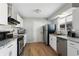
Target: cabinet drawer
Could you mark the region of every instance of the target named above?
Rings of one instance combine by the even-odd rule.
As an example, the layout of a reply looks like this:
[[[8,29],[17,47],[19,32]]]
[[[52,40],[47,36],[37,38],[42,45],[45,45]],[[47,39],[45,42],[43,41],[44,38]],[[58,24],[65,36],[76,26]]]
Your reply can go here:
[[[74,42],[70,41],[67,41],[68,46],[69,46],[79,49],[78,45],[79,47],[79,43]]]

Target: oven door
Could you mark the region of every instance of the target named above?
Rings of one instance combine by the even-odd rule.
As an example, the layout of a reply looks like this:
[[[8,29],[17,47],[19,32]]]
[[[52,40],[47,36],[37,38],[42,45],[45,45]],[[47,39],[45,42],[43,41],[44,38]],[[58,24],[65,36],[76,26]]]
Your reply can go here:
[[[19,42],[19,53],[20,55],[23,49],[24,42],[25,41],[21,40]]]
[[[18,45],[17,43],[18,47],[17,46],[18,50],[18,54],[17,52],[18,56],[21,55],[22,51],[23,51],[24,41],[24,39],[23,41],[24,37],[23,35],[22,37],[18,38]]]

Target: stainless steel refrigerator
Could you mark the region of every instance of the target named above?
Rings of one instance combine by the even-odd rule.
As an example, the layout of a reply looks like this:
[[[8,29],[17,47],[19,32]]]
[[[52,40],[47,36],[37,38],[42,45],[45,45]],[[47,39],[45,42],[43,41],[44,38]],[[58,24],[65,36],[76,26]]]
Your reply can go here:
[[[46,45],[50,45],[49,44],[48,36],[49,38],[48,33],[48,25],[44,25],[46,26],[43,26],[43,40]]]
[[[56,24],[47,24],[43,26],[43,40],[46,45],[49,45],[49,34],[51,34],[55,32],[56,30]]]

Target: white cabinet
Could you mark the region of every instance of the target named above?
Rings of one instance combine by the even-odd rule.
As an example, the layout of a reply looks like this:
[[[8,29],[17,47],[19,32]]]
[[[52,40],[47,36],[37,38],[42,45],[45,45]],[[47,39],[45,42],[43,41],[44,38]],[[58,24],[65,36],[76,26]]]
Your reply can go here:
[[[77,9],[73,10],[73,22],[72,20],[73,24],[73,28],[76,30],[79,30],[79,8],[75,8]]]
[[[13,45],[10,50],[12,51],[12,56],[17,56],[17,40],[16,38],[13,42]]]
[[[17,39],[14,40],[10,43],[7,45],[7,48],[9,52],[8,51],[9,56],[17,56]]]
[[[18,13],[17,15],[17,21],[21,22],[20,23],[19,25],[18,23],[16,27],[23,27],[23,20],[19,15]]]
[[[77,52],[76,49],[70,46],[68,46],[68,56],[76,56]]]
[[[8,49],[5,47],[4,47],[0,49],[0,56],[8,56]]]
[[[5,45],[4,47],[0,49],[0,56],[17,56],[17,39],[14,39],[14,40]]]
[[[16,21],[17,19],[17,12],[14,6],[12,4],[12,13],[11,17],[15,19]]]
[[[56,51],[57,51],[57,40],[56,36],[52,35],[50,35],[49,42],[50,46]]]
[[[26,45],[27,41],[27,34],[25,34],[24,37],[24,47]]]
[[[73,20],[72,15],[70,15],[66,17],[66,22],[72,22],[72,18]]]
[[[8,16],[8,7],[6,3],[0,3],[0,24],[1,24],[7,25],[8,24],[7,20]]]
[[[49,39],[49,44],[52,48],[52,38],[50,34]]]
[[[10,16],[16,20],[17,18],[17,12],[13,5],[12,4],[8,4],[8,16]]]
[[[71,42],[73,41],[68,41],[67,44],[67,55],[70,56],[79,56],[79,46],[78,48],[79,44],[79,43]]]

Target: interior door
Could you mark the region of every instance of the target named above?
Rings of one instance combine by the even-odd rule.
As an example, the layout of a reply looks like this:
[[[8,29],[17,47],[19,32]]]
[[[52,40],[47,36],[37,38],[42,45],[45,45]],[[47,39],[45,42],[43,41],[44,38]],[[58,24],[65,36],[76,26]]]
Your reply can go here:
[[[33,30],[34,34],[34,42],[43,42],[43,26],[46,24],[42,21],[37,22],[39,21],[35,21],[34,24],[34,32]]]
[[[37,34],[37,38],[39,41],[43,41],[43,30],[42,26],[37,29],[38,30]]]

